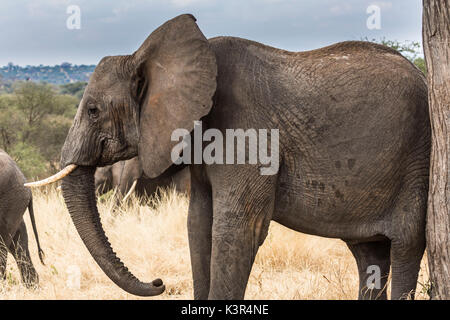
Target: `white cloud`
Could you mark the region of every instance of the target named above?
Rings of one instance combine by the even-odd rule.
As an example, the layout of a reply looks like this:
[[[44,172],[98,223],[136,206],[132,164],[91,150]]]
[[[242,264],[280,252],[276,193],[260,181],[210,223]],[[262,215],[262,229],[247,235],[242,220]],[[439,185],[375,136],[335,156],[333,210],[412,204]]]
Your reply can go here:
[[[393,6],[391,1],[377,1],[373,2],[373,4],[378,6],[382,9],[389,9],[393,7],[391,6]]]
[[[343,15],[348,13],[351,12],[352,8],[352,6],[348,3],[344,3],[336,5],[330,7],[330,12],[334,15]]]
[[[55,11],[62,10],[63,13],[65,13],[65,8],[69,5],[70,1],[68,0],[63,0],[59,1],[55,0],[37,0],[39,1],[34,1],[27,3],[26,7],[28,15],[32,17],[47,17],[53,14]]]
[[[216,1],[214,0],[170,0],[171,4],[172,4],[177,7],[186,7],[191,5],[202,4],[213,3]]]

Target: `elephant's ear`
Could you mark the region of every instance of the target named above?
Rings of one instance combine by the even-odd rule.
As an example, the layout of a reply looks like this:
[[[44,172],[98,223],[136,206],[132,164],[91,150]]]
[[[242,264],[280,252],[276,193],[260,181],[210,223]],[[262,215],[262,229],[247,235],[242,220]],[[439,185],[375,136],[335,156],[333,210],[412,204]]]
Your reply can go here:
[[[165,23],[151,34],[133,55],[136,68],[135,87],[136,96],[141,105],[140,118],[140,135],[138,149],[139,157],[145,174],[150,177],[156,177],[172,164],[171,150],[179,141],[171,142],[171,133],[178,128],[183,128],[192,131],[195,121],[208,114],[212,106],[212,99],[216,89],[217,66],[214,52],[210,48],[208,41],[199,29],[192,15],[181,15]]]

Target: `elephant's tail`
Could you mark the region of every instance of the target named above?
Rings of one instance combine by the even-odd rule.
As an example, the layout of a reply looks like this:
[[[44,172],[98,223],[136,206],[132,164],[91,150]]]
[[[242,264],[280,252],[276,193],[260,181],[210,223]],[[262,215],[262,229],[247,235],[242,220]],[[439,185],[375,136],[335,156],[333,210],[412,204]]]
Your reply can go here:
[[[31,198],[28,206],[28,210],[30,215],[30,218],[33,230],[35,237],[37,243],[38,251],[39,258],[42,264],[45,265],[44,260],[45,255],[42,249],[41,248],[40,244],[37,230],[35,220],[33,206],[33,199]]]

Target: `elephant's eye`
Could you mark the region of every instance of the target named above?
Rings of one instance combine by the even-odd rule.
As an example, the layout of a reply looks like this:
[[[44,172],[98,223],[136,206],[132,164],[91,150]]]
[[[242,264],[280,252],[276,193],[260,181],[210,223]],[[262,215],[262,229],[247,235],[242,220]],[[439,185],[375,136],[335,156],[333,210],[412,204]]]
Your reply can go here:
[[[92,106],[88,106],[88,114],[90,118],[94,119],[98,118],[99,114],[99,109],[93,105]]]

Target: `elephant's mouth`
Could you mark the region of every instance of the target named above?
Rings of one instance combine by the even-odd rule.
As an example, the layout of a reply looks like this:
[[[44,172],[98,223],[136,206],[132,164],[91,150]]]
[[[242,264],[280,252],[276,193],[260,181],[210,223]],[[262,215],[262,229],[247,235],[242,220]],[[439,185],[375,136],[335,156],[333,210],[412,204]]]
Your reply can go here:
[[[111,165],[119,161],[126,160],[130,159],[137,156],[137,146],[132,146],[116,138],[108,136],[103,136],[100,141],[100,147],[99,145],[100,154],[96,162],[91,166],[102,166]]]

